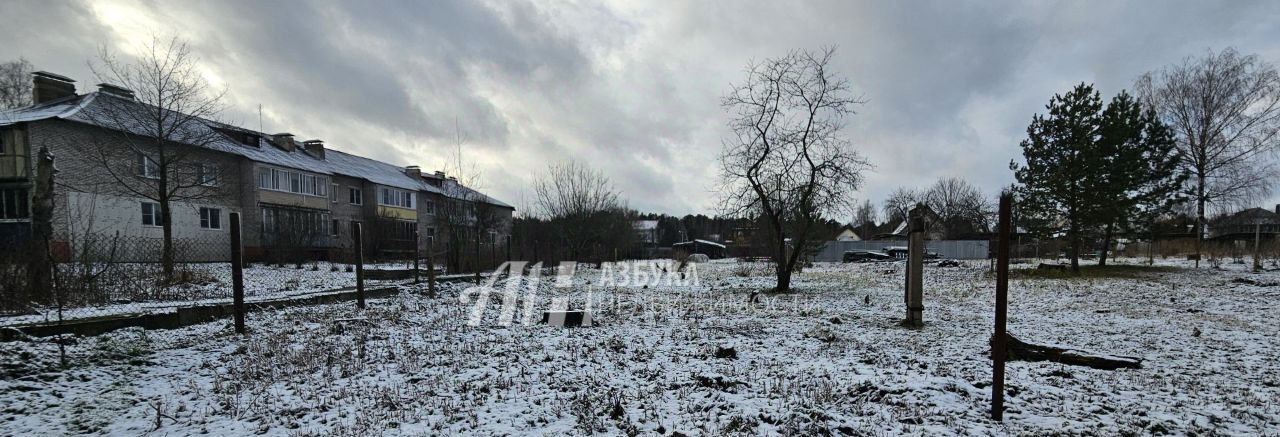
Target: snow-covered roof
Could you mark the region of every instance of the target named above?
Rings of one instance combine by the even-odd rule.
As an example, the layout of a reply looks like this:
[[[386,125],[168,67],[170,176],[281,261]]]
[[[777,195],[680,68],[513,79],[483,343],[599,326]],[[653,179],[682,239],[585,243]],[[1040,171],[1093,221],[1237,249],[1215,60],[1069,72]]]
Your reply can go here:
[[[209,138],[211,132],[220,129],[251,134],[257,138],[257,144],[247,144],[223,134],[214,135],[215,140],[203,146],[210,149],[241,156],[252,161],[320,174],[347,176],[390,187],[443,194],[472,201],[479,201],[509,208],[512,206],[458,183],[455,190],[444,190],[423,180],[406,174],[403,167],[326,147],[325,159],[314,156],[302,147],[287,151],[270,143],[272,135],[208,120],[199,120],[199,123],[186,123],[190,129],[208,131],[192,132],[191,137]],[[145,135],[147,130],[141,126],[124,126],[104,121],[112,118],[103,115],[115,107],[108,105],[142,105],[141,103],[98,92],[93,92],[0,113],[0,126],[56,118]]]
[[[634,230],[655,230],[658,226],[658,220],[633,220],[632,225]]]
[[[680,242],[673,244],[673,246],[692,245],[695,243],[717,247],[722,248],[726,248],[726,246],[722,244],[706,240],[700,239],[695,239],[691,241]]]

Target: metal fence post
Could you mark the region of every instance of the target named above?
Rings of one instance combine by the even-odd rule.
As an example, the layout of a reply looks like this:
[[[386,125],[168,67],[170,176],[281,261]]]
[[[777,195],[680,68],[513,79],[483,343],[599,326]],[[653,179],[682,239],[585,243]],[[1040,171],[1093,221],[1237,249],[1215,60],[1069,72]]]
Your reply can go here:
[[[420,267],[419,265],[420,251],[419,247],[420,243],[419,234],[417,230],[414,230],[413,235],[413,284],[420,284]]]
[[[357,304],[358,308],[362,309],[366,308],[364,286],[364,262],[362,236],[362,223],[355,223],[353,235],[355,241],[356,261],[356,290]]]
[[[436,281],[435,266],[433,254],[434,248],[434,241],[435,237],[433,232],[431,238],[428,242],[427,255],[428,273],[427,271],[428,279],[428,291],[430,295],[434,296],[436,291]]]
[[[235,333],[245,334],[245,310],[243,276],[243,254],[240,213],[232,211],[229,215],[230,227],[230,241],[233,294],[233,304]]]
[[[994,333],[991,343],[993,364],[992,397],[991,416],[993,420],[1002,421],[1004,406],[1004,384],[1005,362],[1007,358],[1007,303],[1009,260],[1009,249],[1011,237],[1011,197],[1008,193],[1000,197],[999,210],[999,241],[997,249],[997,262],[996,307]]]

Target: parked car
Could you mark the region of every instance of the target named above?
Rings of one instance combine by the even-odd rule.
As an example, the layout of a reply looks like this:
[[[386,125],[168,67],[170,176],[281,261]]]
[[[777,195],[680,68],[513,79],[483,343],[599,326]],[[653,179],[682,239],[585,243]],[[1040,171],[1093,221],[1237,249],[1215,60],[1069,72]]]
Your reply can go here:
[[[852,250],[844,252],[843,257],[843,262],[864,262],[883,261],[894,260],[894,257],[886,253],[868,250]]]

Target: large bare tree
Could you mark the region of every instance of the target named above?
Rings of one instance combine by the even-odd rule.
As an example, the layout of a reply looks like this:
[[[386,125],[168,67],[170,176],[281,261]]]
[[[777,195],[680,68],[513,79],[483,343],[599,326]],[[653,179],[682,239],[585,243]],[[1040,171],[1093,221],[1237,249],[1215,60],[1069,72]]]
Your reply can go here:
[[[923,195],[915,190],[903,187],[898,187],[886,198],[883,204],[883,209],[886,222],[905,221],[908,217],[910,210],[923,200]]]
[[[222,139],[221,134],[210,128],[222,111],[225,90],[212,90],[197,69],[199,61],[186,43],[176,38],[167,40],[152,38],[131,62],[126,62],[104,47],[100,51],[99,61],[90,66],[98,80],[121,88],[98,94],[96,105],[85,114],[104,129],[103,135],[95,137],[92,152],[101,169],[110,175],[110,184],[117,194],[146,198],[158,204],[158,220],[163,234],[161,261],[166,280],[172,280],[175,260],[172,212],[177,203],[211,199],[226,195],[228,191],[223,175],[235,171],[207,163],[202,152],[211,144]]]
[[[34,69],[31,63],[22,57],[16,60],[0,63],[0,110],[17,108],[29,105],[32,101],[32,80],[31,75]]]
[[[854,151],[842,132],[845,117],[854,114],[853,106],[862,103],[851,94],[849,82],[830,69],[835,48],[827,48],[817,52],[793,51],[784,56],[748,65],[746,80],[735,85],[721,103],[731,117],[728,124],[734,135],[726,139],[720,159],[722,208],[725,215],[764,219],[777,277],[776,292],[790,290],[791,276],[809,245],[822,228],[822,216],[849,210],[868,163]]]
[[[605,251],[627,246],[633,233],[629,219],[630,215],[620,193],[603,172],[576,161],[568,161],[563,163],[549,165],[545,173],[539,176],[534,182],[535,202],[539,214],[550,223],[566,253],[562,259],[579,260],[590,258],[595,261],[602,261],[606,256]],[[610,248],[603,245],[615,246]]]
[[[938,179],[923,195],[923,202],[942,220],[944,238],[955,238],[958,234],[966,232],[984,232],[988,226],[987,222],[993,208],[991,202],[985,198],[979,189],[963,179],[953,177]]]
[[[1196,205],[1197,255],[1204,237],[1206,207],[1228,208],[1248,203],[1269,193],[1274,171],[1271,158],[1280,142],[1280,77],[1275,66],[1253,55],[1241,55],[1231,47],[1218,52],[1211,51],[1202,57],[1188,57],[1179,64],[1146,74],[1137,81],[1138,94],[1174,132],[1183,170],[1191,176],[1185,192]]]

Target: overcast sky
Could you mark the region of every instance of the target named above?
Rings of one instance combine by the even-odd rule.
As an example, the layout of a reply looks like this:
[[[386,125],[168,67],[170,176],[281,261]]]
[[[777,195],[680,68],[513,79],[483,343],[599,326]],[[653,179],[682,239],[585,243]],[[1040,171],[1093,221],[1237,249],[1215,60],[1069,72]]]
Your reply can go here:
[[[482,188],[520,208],[531,195],[528,184],[548,164],[573,158],[605,171],[635,209],[676,214],[713,212],[717,154],[726,131],[720,100],[750,60],[779,56],[789,50],[837,45],[836,68],[867,101],[850,120],[845,133],[876,168],[853,198],[879,201],[896,186],[923,187],[940,177],[962,176],[992,194],[1013,180],[1008,167],[1033,113],[1042,111],[1049,98],[1082,81],[1096,84],[1107,99],[1144,72],[1228,45],[1280,64],[1280,2],[967,2],[593,1],[247,2],[170,2],[117,0],[74,2],[13,0],[0,2],[0,61],[25,56],[36,68],[70,76],[85,90],[96,84],[86,64],[102,45],[127,55],[155,35],[177,35],[193,44],[209,81],[228,88],[226,120],[257,129],[261,104],[264,130],[326,140],[329,147],[428,170],[444,168],[460,133],[463,152],[480,172]]]

